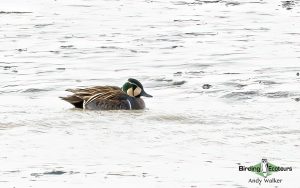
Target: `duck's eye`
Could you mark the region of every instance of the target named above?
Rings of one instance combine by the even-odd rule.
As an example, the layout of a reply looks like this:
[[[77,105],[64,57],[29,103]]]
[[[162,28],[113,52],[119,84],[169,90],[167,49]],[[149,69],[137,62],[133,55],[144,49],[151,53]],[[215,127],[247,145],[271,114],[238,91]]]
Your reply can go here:
[[[128,95],[134,97],[133,88],[132,87],[128,89],[127,92]]]
[[[133,93],[135,97],[136,96],[137,96],[141,94],[142,90],[140,87],[137,87],[134,91]]]

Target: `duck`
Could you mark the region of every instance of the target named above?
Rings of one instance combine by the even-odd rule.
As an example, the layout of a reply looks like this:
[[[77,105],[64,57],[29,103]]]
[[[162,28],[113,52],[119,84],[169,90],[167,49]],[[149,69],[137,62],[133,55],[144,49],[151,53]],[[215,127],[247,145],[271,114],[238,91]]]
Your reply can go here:
[[[152,97],[152,95],[146,93],[142,84],[138,80],[133,78],[129,78],[123,85],[121,88],[116,86],[97,86],[85,88],[69,89],[65,90],[74,94],[64,97],[60,97],[61,99],[70,103],[76,108],[86,109],[91,110],[140,110],[145,109],[145,103],[141,97]]]

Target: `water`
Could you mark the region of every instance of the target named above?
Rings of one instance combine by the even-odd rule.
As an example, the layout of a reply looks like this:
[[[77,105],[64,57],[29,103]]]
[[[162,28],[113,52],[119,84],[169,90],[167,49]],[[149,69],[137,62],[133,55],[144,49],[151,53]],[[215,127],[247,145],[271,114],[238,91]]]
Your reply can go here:
[[[293,172],[278,172],[271,176],[284,179],[281,184],[264,184],[263,187],[296,187],[300,164],[300,117],[299,107],[300,59],[299,1],[203,1],[187,0],[159,1],[141,0],[103,1],[90,0],[62,1],[38,0],[18,1],[1,1],[0,14],[0,149],[0,187],[119,187],[177,187],[256,187],[259,185],[248,183],[248,179],[259,177],[251,172],[238,172],[238,165],[255,165],[264,157],[274,164],[293,167]],[[130,77],[138,78],[153,98],[144,100],[148,108],[143,111],[113,111],[103,112],[77,110],[57,97],[67,95],[64,89],[97,85],[113,85],[120,86]]]

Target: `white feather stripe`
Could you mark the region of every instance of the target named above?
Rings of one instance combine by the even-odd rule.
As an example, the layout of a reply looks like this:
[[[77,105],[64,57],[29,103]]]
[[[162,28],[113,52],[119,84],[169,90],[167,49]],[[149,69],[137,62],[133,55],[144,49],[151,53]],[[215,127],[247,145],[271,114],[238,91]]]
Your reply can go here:
[[[127,99],[127,101],[129,105],[130,111],[132,108],[131,103],[129,99]]]
[[[84,104],[84,106],[91,102],[100,96],[105,95],[103,93],[99,93],[97,94],[96,94],[90,97]]]

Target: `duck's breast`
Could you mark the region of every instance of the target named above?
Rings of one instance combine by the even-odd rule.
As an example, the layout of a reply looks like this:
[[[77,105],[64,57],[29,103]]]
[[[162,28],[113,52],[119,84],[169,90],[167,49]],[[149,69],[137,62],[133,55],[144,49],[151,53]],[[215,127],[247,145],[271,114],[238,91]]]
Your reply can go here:
[[[130,103],[131,110],[132,109],[133,110],[138,110],[143,109],[145,108],[145,104],[143,100],[144,99],[132,97],[129,99],[126,100]]]

